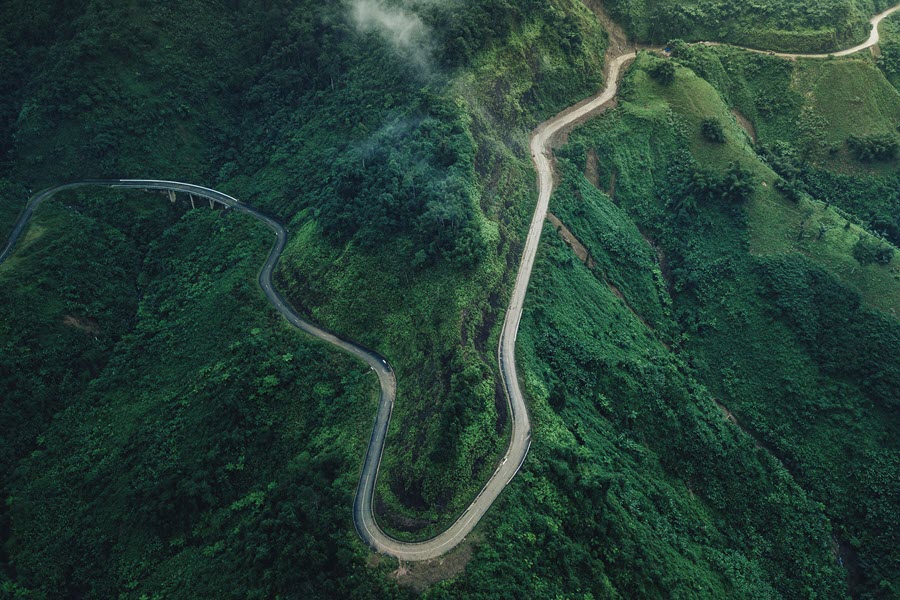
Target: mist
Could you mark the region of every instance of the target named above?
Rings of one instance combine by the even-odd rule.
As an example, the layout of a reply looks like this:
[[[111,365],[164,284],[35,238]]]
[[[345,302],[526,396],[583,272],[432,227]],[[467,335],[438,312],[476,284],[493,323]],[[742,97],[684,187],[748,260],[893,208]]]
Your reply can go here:
[[[429,28],[414,11],[407,6],[387,4],[384,0],[351,0],[350,5],[351,18],[358,31],[364,33],[376,32],[389,43],[398,54],[423,70],[432,71],[432,47]]]

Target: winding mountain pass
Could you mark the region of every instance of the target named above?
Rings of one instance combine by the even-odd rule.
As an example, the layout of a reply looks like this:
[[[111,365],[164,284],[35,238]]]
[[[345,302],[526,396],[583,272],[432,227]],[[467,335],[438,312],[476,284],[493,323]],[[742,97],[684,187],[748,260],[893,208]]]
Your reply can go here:
[[[732,46],[743,50],[756,53],[762,53],[789,59],[808,58],[826,58],[830,56],[837,57],[847,56],[866,49],[878,44],[880,37],[878,26],[881,20],[900,9],[900,3],[881,12],[870,19],[869,22],[872,26],[869,38],[864,42],[858,45],[844,50],[823,54],[813,54],[793,53],[775,52],[758,49],[736,46]],[[719,45],[728,45],[717,42],[699,42],[700,44],[716,46]]]
[[[515,343],[526,294],[553,188],[552,143],[559,133],[604,108],[616,96],[619,76],[625,64],[637,57],[634,51],[625,48],[607,53],[606,85],[599,94],[566,110],[542,124],[533,133],[529,145],[537,173],[538,197],[499,340],[498,361],[510,410],[511,430],[510,443],[496,470],[470,505],[448,529],[429,540],[421,542],[403,542],[390,537],[377,524],[374,513],[375,487],[396,394],[395,374],[384,357],[305,320],[290,306],[273,286],[272,275],[287,242],[287,230],[278,221],[224,193],[206,187],[173,181],[132,179],[88,180],[62,185],[39,192],[28,201],[10,235],[8,243],[0,255],[0,264],[9,257],[35,211],[43,201],[62,191],[89,186],[170,191],[191,194],[228,207],[256,218],[273,230],[276,239],[260,272],[258,282],[270,303],[293,326],[358,358],[370,366],[379,378],[381,395],[353,506],[354,523],[361,537],[375,550],[408,561],[424,560],[440,556],[456,546],[468,535],[522,466],[531,443],[531,431],[527,408],[518,380],[515,363]],[[831,55],[844,56],[871,47],[879,42],[877,24],[886,16],[899,9],[898,5],[872,18],[873,31],[866,43]],[[773,53],[786,58],[824,58],[830,55]]]

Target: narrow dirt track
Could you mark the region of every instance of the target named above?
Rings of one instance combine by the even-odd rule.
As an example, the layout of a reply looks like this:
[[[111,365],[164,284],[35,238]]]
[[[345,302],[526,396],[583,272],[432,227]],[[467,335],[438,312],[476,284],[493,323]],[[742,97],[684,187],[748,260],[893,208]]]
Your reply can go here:
[[[843,50],[830,53],[811,54],[775,52],[738,46],[731,46],[739,49],[751,52],[772,55],[793,60],[801,58],[809,58],[818,59],[830,57],[844,57],[869,48],[879,43],[880,39],[880,34],[878,30],[879,23],[887,16],[900,9],[900,3],[872,17],[869,22],[872,26],[869,38],[864,42],[856,46]],[[717,42],[698,42],[699,44],[715,46],[724,45],[729,45]]]

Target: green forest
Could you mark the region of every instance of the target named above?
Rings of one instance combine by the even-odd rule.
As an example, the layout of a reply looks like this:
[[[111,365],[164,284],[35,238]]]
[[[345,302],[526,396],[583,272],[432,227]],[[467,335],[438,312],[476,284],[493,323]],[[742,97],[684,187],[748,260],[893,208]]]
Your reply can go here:
[[[0,598],[386,598],[891,598],[900,593],[898,561],[900,344],[900,11],[882,22],[880,48],[843,58],[789,60],[695,41],[706,40],[781,51],[830,52],[865,40],[870,16],[890,6],[887,0],[716,2],[533,0],[310,2],[221,0],[0,2],[0,229],[5,237],[32,192],[68,181],[112,177],[170,179],[216,187],[283,221],[291,236],[274,278],[279,291],[307,318],[388,358],[397,375],[398,393],[379,475],[375,510],[381,527],[399,540],[423,540],[444,530],[466,509],[497,465],[509,439],[509,416],[497,362],[498,338],[537,193],[528,140],[535,126],[603,88],[605,53],[622,39],[671,47],[671,55],[643,50],[623,76],[615,106],[569,133],[555,150],[557,181],[525,304],[515,355],[533,429],[527,462],[470,536],[443,559],[403,565],[368,548],[354,530],[352,503],[378,399],[377,380],[363,364],[291,328],[267,302],[256,282],[273,237],[260,223],[230,210],[168,201],[165,194],[85,188],[59,194],[40,208],[0,276]]]

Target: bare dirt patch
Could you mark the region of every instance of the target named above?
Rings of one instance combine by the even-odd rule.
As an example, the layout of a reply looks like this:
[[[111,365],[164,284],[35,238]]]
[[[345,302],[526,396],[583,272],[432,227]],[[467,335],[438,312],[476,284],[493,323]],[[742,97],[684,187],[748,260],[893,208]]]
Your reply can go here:
[[[98,322],[93,319],[85,318],[80,319],[70,315],[65,315],[62,320],[64,325],[78,329],[87,333],[95,335],[101,332]]]
[[[612,62],[619,57],[637,50],[637,46],[629,40],[623,29],[611,18],[605,10],[601,0],[586,0],[585,4],[595,15],[607,32],[609,45],[606,50],[603,68],[603,81],[608,83]],[[559,130],[551,141],[551,148],[556,149],[565,145],[568,140],[568,133],[581,124],[605,111],[614,109],[617,105],[617,100],[615,97],[578,119],[573,121],[563,128]],[[570,113],[593,101],[602,91],[597,94],[577,103],[560,112],[555,118],[558,118]],[[623,76],[628,67],[624,64],[619,76]]]
[[[757,137],[755,129],[752,123],[741,113],[736,109],[731,109],[732,114],[738,123],[746,132],[750,137],[754,144],[756,143]]]
[[[614,295],[621,300],[627,309],[648,329],[652,331],[654,328],[648,323],[644,319],[629,303],[622,292],[617,287],[604,277],[603,280]],[[666,343],[663,344],[666,348],[670,348]]]
[[[590,268],[595,267],[595,262],[590,257],[590,253],[587,249],[557,217],[548,211],[547,216],[547,220],[551,222],[559,235],[563,240],[573,251],[579,258],[581,262],[586,264]]]
[[[775,455],[772,449],[763,444],[754,434],[741,425],[741,424],[733,413],[723,404],[717,399],[713,397],[713,401],[723,414],[725,420],[731,423],[740,429],[744,433],[750,437],[758,448],[766,449]]]
[[[599,160],[595,149],[591,148],[588,152],[586,162],[584,174],[586,178],[595,188],[600,189],[599,170]]]
[[[473,533],[453,550],[442,556],[424,561],[410,562],[401,561],[398,569],[390,573],[389,577],[396,580],[398,585],[412,589],[415,593],[420,593],[436,583],[455,577],[464,571],[473,554],[474,546],[481,541],[481,536]]]
[[[629,41],[628,37],[620,25],[612,19],[606,11],[601,0],[586,0],[585,4],[595,15],[608,34],[609,43],[607,54],[611,54],[617,56],[634,50],[634,44]]]
[[[672,273],[666,257],[664,253],[644,231],[638,230],[641,236],[654,252],[662,274],[670,290],[671,290],[673,282]]]

